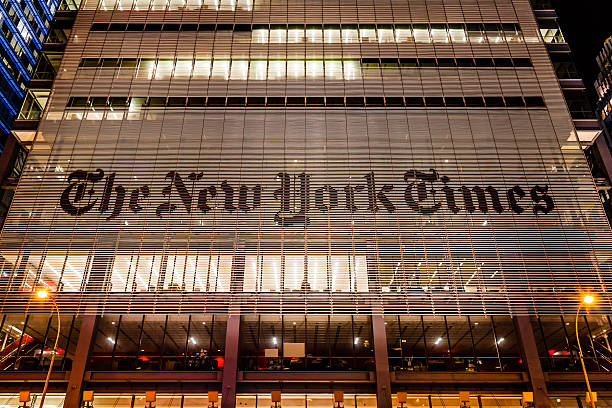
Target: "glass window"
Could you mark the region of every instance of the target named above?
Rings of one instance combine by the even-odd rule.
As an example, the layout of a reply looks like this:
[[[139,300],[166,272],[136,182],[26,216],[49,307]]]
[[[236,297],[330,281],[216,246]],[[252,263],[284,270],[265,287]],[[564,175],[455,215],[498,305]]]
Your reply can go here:
[[[324,28],[324,39],[325,43],[340,43],[341,34],[340,33],[340,26],[332,25],[325,25]]]
[[[305,35],[304,26],[298,25],[290,25],[288,29],[287,42],[290,43],[303,43],[305,38]]]
[[[409,25],[396,25],[395,32],[396,36],[396,40],[398,43],[409,42],[414,42],[414,39],[411,26]]]
[[[323,60],[307,60],[306,63],[306,74],[308,78],[312,79],[323,78],[324,68]]]
[[[463,24],[449,24],[449,32],[451,40],[454,43],[463,43],[467,42],[466,32],[464,27]]]
[[[315,25],[308,25],[306,29],[306,36],[307,42],[312,43],[322,43],[323,39],[323,31],[321,26]]]
[[[187,78],[191,76],[193,65],[193,60],[189,59],[179,59],[176,61],[176,65],[174,75],[176,77],[183,78]]]
[[[356,25],[343,25],[342,28],[342,42],[345,43],[355,43],[359,42],[359,34]]]
[[[359,27],[361,42],[377,42],[376,27],[373,25],[359,25]]]
[[[379,25],[378,28],[378,39],[380,43],[390,43],[395,41],[394,31],[393,30],[393,26],[391,25]]]
[[[231,70],[230,79],[235,80],[246,80],[248,76],[248,70],[249,64],[248,60],[232,60],[231,66]]]
[[[467,35],[471,43],[481,43],[485,42],[484,34],[483,34],[482,30],[482,26],[479,24],[466,24],[467,31]]]
[[[424,24],[415,24],[414,27],[414,36],[415,42],[423,43],[427,43],[431,42],[428,25]]]
[[[252,42],[257,43],[268,43],[268,40],[269,30],[267,26],[254,26],[252,32]]]
[[[269,42],[272,43],[286,43],[287,41],[287,28],[284,26],[272,26],[270,30],[270,38]]]
[[[431,27],[431,34],[432,38],[435,43],[447,43],[449,42],[448,33],[445,25],[441,24],[433,24]]]
[[[325,60],[325,77],[328,79],[339,80],[343,79],[342,60]]]
[[[361,68],[359,60],[343,60],[344,70],[344,80],[355,80],[361,78]]]
[[[194,64],[193,73],[193,78],[200,79],[205,79],[209,78],[211,69],[211,60],[200,59],[196,59]]]
[[[170,59],[161,59],[157,61],[157,66],[155,72],[155,79],[159,80],[160,79],[169,79],[172,73],[174,66],[174,60]]]
[[[267,76],[267,61],[263,60],[252,60],[250,63],[249,80],[266,80]]]
[[[287,63],[287,79],[297,79],[304,78],[305,74],[305,60],[289,60]]]
[[[285,79],[286,61],[284,60],[269,60],[268,75],[268,79],[273,80],[281,80]]]
[[[230,60],[218,59],[214,59],[212,67],[212,72],[211,79],[218,79],[227,80],[229,77]]]

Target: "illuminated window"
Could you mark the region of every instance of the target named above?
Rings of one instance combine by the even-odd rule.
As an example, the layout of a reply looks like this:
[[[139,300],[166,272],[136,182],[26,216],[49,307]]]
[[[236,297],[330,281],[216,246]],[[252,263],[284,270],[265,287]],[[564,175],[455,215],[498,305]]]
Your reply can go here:
[[[323,31],[321,26],[313,25],[308,25],[306,31],[306,36],[307,42],[312,43],[322,43],[323,39]]]
[[[229,77],[230,60],[215,59],[213,62],[211,79],[218,79],[227,80]]]
[[[452,42],[457,43],[463,43],[467,42],[467,38],[466,35],[465,30],[462,24],[449,24],[449,31],[450,37]]]
[[[395,41],[393,27],[390,25],[380,25],[378,28],[378,41],[381,43],[390,43]]]
[[[407,42],[414,42],[414,38],[412,34],[412,30],[410,26],[408,25],[397,25],[395,31],[396,38],[396,42],[400,43]]]
[[[415,42],[423,43],[427,43],[431,42],[431,40],[429,34],[429,29],[427,25],[423,24],[415,24],[414,27],[414,36]]]
[[[303,26],[295,25],[297,26],[289,26],[289,28],[287,38],[287,42],[290,43],[302,43],[304,42],[305,34]]]
[[[162,59],[157,61],[157,67],[155,71],[155,75],[154,79],[158,80],[161,79],[169,79],[172,73],[174,66],[174,61],[170,59]]]
[[[328,79],[341,80],[343,79],[342,62],[341,60],[325,60],[325,77]]]
[[[285,27],[283,26],[272,26],[270,30],[269,38],[269,42],[272,43],[286,43],[287,41],[287,31]]]
[[[183,78],[190,77],[192,73],[193,64],[193,60],[189,59],[177,59],[176,64],[175,71],[173,76]]]
[[[323,78],[324,68],[323,60],[307,60],[306,63],[306,75],[307,77],[312,79],[317,78]]]
[[[152,59],[141,59],[136,77],[138,79],[152,79],[156,64],[156,60]]]
[[[267,27],[268,26],[255,26],[252,31],[252,42],[255,43],[268,43],[268,37],[269,31]]]
[[[254,60],[250,62],[249,80],[266,80],[267,74],[267,61],[263,60]]]
[[[230,79],[235,80],[246,80],[248,76],[248,72],[249,64],[248,60],[232,60],[231,66],[231,70]]]
[[[340,43],[341,36],[340,32],[340,28],[339,26],[331,25],[325,25],[324,32],[324,39],[325,43]]]
[[[200,78],[202,79],[209,78],[211,69],[211,60],[196,59],[194,64],[193,73],[193,77],[196,78]]]
[[[355,80],[361,78],[361,68],[359,60],[344,60],[343,64],[344,66],[344,76],[345,80]]]
[[[359,35],[358,30],[356,25],[343,25],[342,28],[342,42],[345,43],[358,43],[359,41]]]
[[[440,24],[436,24],[431,26],[431,34],[432,38],[435,43],[448,43],[449,41],[448,34],[445,25]]]
[[[360,25],[359,27],[361,42],[377,42],[376,29],[374,25]]]
[[[269,60],[268,75],[268,79],[273,80],[278,80],[285,79],[285,74],[286,60]]]
[[[305,74],[305,60],[289,60],[287,63],[287,79],[299,79],[304,78]]]

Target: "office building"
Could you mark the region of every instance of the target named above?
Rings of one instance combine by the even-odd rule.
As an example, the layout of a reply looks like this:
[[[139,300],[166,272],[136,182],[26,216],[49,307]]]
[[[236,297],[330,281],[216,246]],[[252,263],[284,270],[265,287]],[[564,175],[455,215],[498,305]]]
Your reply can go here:
[[[521,406],[522,391],[532,391],[537,407],[584,405],[585,391],[572,323],[583,293],[592,293],[597,300],[577,322],[593,386],[602,402],[608,401],[610,305],[612,235],[533,7],[527,0],[472,1],[379,0],[368,2],[234,0],[86,0],[78,11],[54,85],[0,238],[3,352],[0,391],[12,405],[19,390],[41,391],[57,326],[48,302],[35,299],[33,292],[43,286],[53,293],[61,312],[60,350],[50,388],[49,404],[79,407],[83,391],[94,391],[94,406],[145,406],[145,391],[157,391],[157,407],[208,405],[208,391],[218,391],[221,407],[273,406],[272,393],[280,390],[285,407],[331,407],[334,392],[344,392],[344,407],[399,407],[398,393],[407,392],[408,406],[459,406],[459,391],[470,392],[471,406]]]

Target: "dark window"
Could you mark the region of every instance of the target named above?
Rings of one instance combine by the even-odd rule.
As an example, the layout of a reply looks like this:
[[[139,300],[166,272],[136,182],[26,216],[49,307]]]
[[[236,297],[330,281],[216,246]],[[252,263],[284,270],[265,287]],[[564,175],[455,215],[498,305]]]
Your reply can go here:
[[[167,106],[170,107],[184,107],[186,103],[186,98],[184,97],[169,97],[168,99]]]
[[[421,107],[425,105],[422,97],[405,97],[405,102],[407,107]]]
[[[327,97],[326,100],[326,105],[329,106],[344,106],[344,98],[342,97]]]
[[[522,97],[518,96],[506,96],[504,98],[506,102],[506,106],[511,107],[524,107],[525,105],[524,101],[523,101]]]
[[[467,107],[482,107],[484,106],[484,102],[482,97],[465,97],[465,103]]]
[[[494,61],[496,67],[512,67],[513,65],[512,60],[509,58],[495,58]]]
[[[208,97],[207,102],[207,106],[217,107],[224,106],[225,106],[225,97]]]
[[[383,68],[397,68],[398,66],[398,59],[394,58],[382,58],[381,60],[381,64]]]
[[[324,104],[324,97],[306,97],[306,102],[307,106],[323,106]]]
[[[108,31],[125,31],[126,27],[127,29],[127,24],[123,23],[110,23],[112,24],[108,27]]]
[[[217,24],[217,31],[233,31],[233,24]]]
[[[71,97],[68,103],[68,106],[74,108],[82,108],[88,106],[87,102],[88,98],[86,97]]]
[[[419,61],[420,66],[423,67],[434,67],[437,65],[436,62],[435,58],[420,58]]]
[[[234,28],[234,31],[239,32],[250,32],[251,30],[251,25],[249,24],[236,24]]]
[[[180,29],[180,24],[164,24],[163,27],[162,31],[170,32],[179,31]]]
[[[227,100],[227,106],[236,107],[241,107],[245,105],[245,97],[228,97]]]
[[[164,107],[166,102],[166,98],[164,97],[149,97],[147,104],[148,107],[155,108]]]
[[[269,29],[269,25],[265,24],[256,24],[254,25],[253,26],[253,30],[267,30]]]
[[[145,26],[144,24],[134,23],[129,23],[126,30],[129,31],[143,31]]]
[[[247,99],[247,106],[265,106],[265,97],[263,97],[249,96]]]
[[[543,98],[539,96],[526,96],[524,97],[527,108],[528,107],[544,107],[545,105]]]
[[[442,97],[425,97],[426,106],[429,107],[440,107],[444,106],[444,101]]]
[[[206,98],[204,97],[189,97],[187,102],[187,106],[190,107],[201,107],[205,106],[206,102]]]
[[[109,31],[125,31],[127,27],[127,24],[123,23],[111,23],[109,27]]]
[[[108,29],[109,24],[107,23],[93,23],[90,31],[107,31]]]
[[[462,97],[445,97],[446,106],[451,107],[461,107],[465,106],[464,102]]]
[[[501,31],[501,27],[500,24],[494,23],[484,23],[485,31]]]
[[[119,60],[115,58],[103,58],[101,61],[101,67],[106,68],[114,68],[118,66]]]
[[[215,30],[215,25],[213,24],[200,24],[198,28],[200,32],[201,31],[210,31],[214,32]]]
[[[284,106],[285,104],[285,98],[283,97],[267,97],[267,105],[270,106]],[[298,99],[299,101],[299,105],[304,105],[304,101],[303,97],[299,98],[287,98],[290,99]]]
[[[145,31],[161,31],[162,29],[162,24],[146,24],[145,27]]]
[[[369,66],[378,66],[380,62],[378,58],[362,58],[362,64],[364,67]]]
[[[82,59],[79,65],[79,67],[87,67],[85,68],[97,67],[99,63],[99,59],[97,58],[86,58]]]
[[[493,61],[491,58],[476,58],[475,60],[477,68],[478,67],[492,67],[494,66]]]
[[[92,106],[96,108],[102,108],[106,107],[107,103],[107,97],[91,97],[89,101],[91,106]]]
[[[109,103],[111,107],[116,108],[125,108],[128,98],[126,97],[110,97],[109,99]]]
[[[401,97],[386,97],[386,105],[390,107],[393,107],[404,106],[404,102],[403,97],[399,96]]]
[[[123,58],[122,60],[121,58],[120,64],[121,68],[125,68],[128,69],[132,68],[136,68],[136,67],[138,63],[138,59],[136,58]]]
[[[438,58],[438,63],[440,67],[456,67],[456,64],[454,59],[452,58]]]
[[[403,67],[411,68],[418,67],[418,60],[415,58],[401,58],[400,61],[400,66]]]
[[[374,97],[366,96],[366,106],[373,107],[380,107],[384,106],[384,98],[382,97]]]
[[[198,25],[196,24],[182,24],[181,27],[181,31],[197,31],[198,27]]]
[[[364,98],[362,97],[348,97],[347,95],[346,100],[346,105],[352,107],[363,107],[364,105]]]
[[[528,58],[514,58],[513,60],[515,68],[516,67],[531,67],[533,66],[530,59]]]
[[[304,97],[287,97],[287,106],[304,106],[305,102],[304,101]],[[269,96],[268,100],[269,102],[271,98]]]
[[[458,67],[474,67],[475,65],[474,60],[471,58],[458,58],[456,59]]]
[[[492,96],[486,96],[484,97],[487,108],[488,107],[504,107],[504,101],[502,97]]]

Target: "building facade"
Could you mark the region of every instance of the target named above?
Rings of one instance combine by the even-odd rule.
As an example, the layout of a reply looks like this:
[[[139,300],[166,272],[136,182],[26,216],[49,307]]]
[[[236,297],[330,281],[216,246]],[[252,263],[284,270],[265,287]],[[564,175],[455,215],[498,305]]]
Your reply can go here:
[[[270,391],[282,390],[285,406],[329,406],[331,391],[346,391],[345,406],[396,406],[395,392],[410,392],[412,406],[458,405],[457,391],[471,391],[474,406],[521,406],[520,392],[533,390],[537,406],[579,406],[583,390],[570,323],[583,293],[594,293],[599,300],[579,326],[596,389],[606,398],[610,301],[612,235],[534,12],[528,0],[472,1],[228,1],[87,0],[77,14],[58,73],[0,239],[4,356],[0,385],[8,395],[27,386],[37,392],[49,354],[44,344],[57,327],[46,313],[49,305],[33,299],[31,293],[41,286],[53,291],[63,316],[61,356],[52,385],[58,402],[70,408],[79,406],[82,390],[94,389],[98,405],[137,406],[144,390],[158,390],[162,406],[202,405],[206,390],[219,390],[223,407],[271,405]]]

